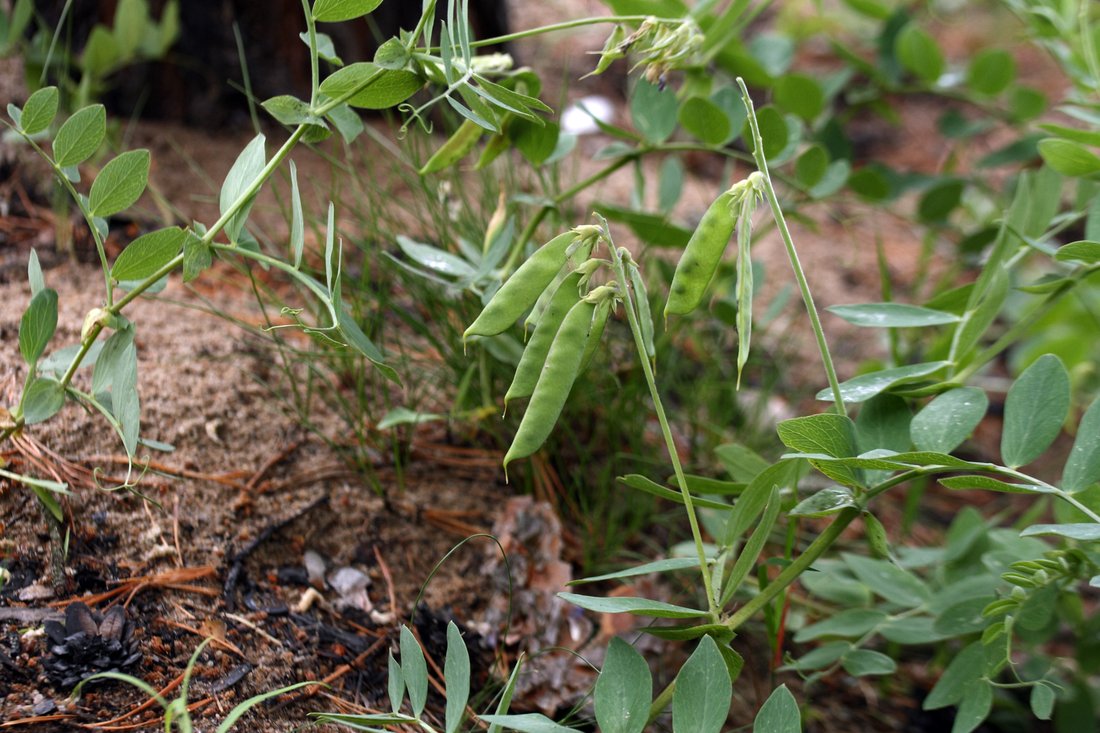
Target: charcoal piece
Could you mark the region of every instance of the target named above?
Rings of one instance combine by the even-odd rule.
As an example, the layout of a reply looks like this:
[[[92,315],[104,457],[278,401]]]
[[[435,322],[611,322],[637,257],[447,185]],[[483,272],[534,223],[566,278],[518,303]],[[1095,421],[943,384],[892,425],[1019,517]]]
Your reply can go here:
[[[64,625],[56,621],[47,621],[45,625],[46,634],[50,641],[49,652],[41,664],[51,682],[57,689],[70,690],[84,679],[98,673],[123,671],[136,665],[141,659],[137,641],[132,637],[133,628],[122,606],[112,607],[105,615],[98,614],[81,602],[74,602],[66,609]]]

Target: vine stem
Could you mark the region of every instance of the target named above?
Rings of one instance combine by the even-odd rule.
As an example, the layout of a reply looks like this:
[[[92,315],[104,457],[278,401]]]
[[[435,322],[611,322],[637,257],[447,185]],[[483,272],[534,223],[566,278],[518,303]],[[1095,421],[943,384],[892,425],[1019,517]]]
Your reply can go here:
[[[549,33],[577,28],[591,25],[608,24],[637,23],[646,21],[650,16],[642,15],[625,15],[613,16],[595,16],[567,21],[503,35],[470,43],[471,48],[505,44],[514,41]],[[672,19],[658,17],[656,21],[681,22],[682,18]]]
[[[694,542],[707,600],[708,608],[712,620],[717,621],[718,607],[704,547],[700,526],[669,423],[657,388],[653,371],[650,363],[630,290],[623,260],[629,253],[617,249],[612,241],[605,220],[602,224],[619,282],[628,322],[634,339],[635,345],[674,472],[682,494]]]
[[[755,162],[764,179],[765,194],[785,247],[800,291],[806,308],[833,396],[835,409],[839,414],[846,415],[846,409],[833,361],[815,303],[790,232],[773,186],[763,148],[763,143],[753,103],[743,79],[739,76],[737,80],[748,115],[748,119],[753,137]]]

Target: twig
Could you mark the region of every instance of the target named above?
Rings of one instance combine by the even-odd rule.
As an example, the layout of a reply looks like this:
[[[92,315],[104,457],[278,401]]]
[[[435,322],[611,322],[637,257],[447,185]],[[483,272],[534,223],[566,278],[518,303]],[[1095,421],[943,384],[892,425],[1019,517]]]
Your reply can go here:
[[[296,512],[268,526],[251,542],[232,557],[223,587],[222,595],[226,606],[226,610],[231,612],[235,610],[235,604],[234,591],[243,568],[243,563],[257,548],[278,531],[292,523],[314,509],[328,502],[328,495],[323,495]]]

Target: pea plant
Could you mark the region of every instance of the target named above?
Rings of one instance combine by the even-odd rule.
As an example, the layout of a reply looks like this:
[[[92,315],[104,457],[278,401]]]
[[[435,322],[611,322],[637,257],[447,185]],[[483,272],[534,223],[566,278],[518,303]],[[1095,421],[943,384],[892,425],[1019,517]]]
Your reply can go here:
[[[547,109],[540,101],[491,80],[509,73],[505,59],[487,64],[474,61],[467,24],[457,22],[459,3],[449,3],[449,22],[441,23],[442,52],[432,44],[436,2],[426,2],[417,28],[383,45],[373,61],[342,66],[333,55],[331,39],[317,31],[317,22],[337,22],[363,17],[379,6],[379,0],[318,0],[311,5],[303,1],[312,83],[309,101],[285,95],[266,100],[262,106],[291,132],[269,157],[266,136],[258,134],[239,154],[220,189],[220,216],[215,222],[163,227],[133,240],[112,263],[107,254],[110,218],[135,204],[147,187],[151,160],[148,150],[124,151],[103,164],[84,193],[81,167],[96,157],[107,135],[105,108],[98,104],[84,106],[58,125],[59,91],[55,86],[39,89],[21,106],[9,105],[7,127],[44,159],[83,217],[96,247],[104,283],[104,301],[85,316],[79,342],[47,353],[58,324],[57,292],[48,288],[35,255],[27,265],[32,297],[19,325],[19,348],[27,369],[19,401],[0,412],[0,442],[56,415],[69,400],[101,414],[118,436],[132,462],[140,445],[159,446],[141,437],[135,325],[125,317],[126,307],[144,294],[161,290],[171,274],[181,269],[184,283],[195,279],[212,265],[215,257],[246,261],[283,272],[317,300],[324,320],[316,324],[297,323],[308,332],[368,359],[381,374],[396,382],[399,378],[384,356],[349,313],[342,291],[342,256],[335,225],[335,206],[329,204],[322,252],[323,278],[304,269],[305,220],[292,152],[301,143],[316,143],[337,132],[349,143],[364,129],[354,109],[383,109],[403,106],[415,120],[442,100],[494,131],[505,114],[539,122],[537,112]],[[286,251],[275,255],[263,252],[247,228],[249,213],[262,187],[286,163],[291,185],[290,239]],[[57,496],[66,494],[66,485],[1,469],[3,476],[29,485],[59,524],[63,517]],[[415,108],[405,102],[428,84],[440,84],[446,90]],[[76,380],[80,368],[94,365],[90,386]],[[322,59],[340,68],[321,79]],[[295,319],[302,310],[287,308],[284,315]]]

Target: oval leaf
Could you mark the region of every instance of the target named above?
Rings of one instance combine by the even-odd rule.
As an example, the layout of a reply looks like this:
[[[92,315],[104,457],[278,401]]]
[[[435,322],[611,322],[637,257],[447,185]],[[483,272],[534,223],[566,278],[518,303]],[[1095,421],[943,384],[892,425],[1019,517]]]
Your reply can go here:
[[[1021,536],[1029,536],[1052,535],[1080,541],[1100,542],[1100,524],[1092,523],[1074,523],[1072,524],[1044,524],[1031,526],[1021,532]]]
[[[731,132],[730,121],[722,109],[708,99],[700,97],[690,97],[679,108],[678,117],[680,125],[691,135],[704,143],[711,145],[717,145],[723,143],[729,136]]]
[[[325,79],[320,86],[321,93],[333,99],[341,99],[351,106],[369,109],[384,109],[392,107],[406,100],[423,86],[423,81],[415,74],[409,71],[384,69],[370,62],[358,62],[340,69]]]
[[[613,637],[609,646],[605,662],[595,686],[594,705],[596,718],[602,733],[641,733],[645,726],[652,697],[652,676],[644,657],[629,644],[617,637]]]
[[[674,733],[718,733],[726,721],[732,699],[732,686],[728,670],[715,641],[709,636],[704,636],[695,651],[679,671],[673,696],[672,719]]]
[[[557,595],[567,602],[585,609],[601,613],[628,613],[659,618],[693,618],[704,617],[708,615],[706,611],[675,605],[639,597],[598,597],[562,592]]]
[[[940,394],[915,415],[910,425],[910,432],[914,445],[921,451],[949,453],[967,439],[983,418],[988,408],[988,398],[982,389],[971,387],[960,387]]]
[[[1064,469],[1062,479],[1062,488],[1071,492],[1076,492],[1084,489],[1100,480],[1100,399],[1097,399],[1088,409],[1080,422],[1074,444]]]
[[[796,700],[784,684],[774,690],[756,715],[753,726],[753,733],[800,733],[802,729],[800,714]]]
[[[1049,138],[1039,141],[1038,146],[1039,154],[1048,165],[1057,172],[1067,176],[1076,177],[1090,175],[1100,172],[1100,158],[1081,144],[1073,141],[1057,138]]]
[[[1093,264],[1100,261],[1100,242],[1090,241],[1077,241],[1065,245],[1059,248],[1055,254],[1055,259],[1059,261],[1075,261]]]
[[[1014,468],[1030,463],[1045,451],[1059,434],[1069,409],[1070,397],[1069,375],[1059,358],[1047,353],[1025,370],[1010,388],[1005,401],[1004,424],[1001,445],[1002,458],[1007,466]]]
[[[27,99],[23,109],[19,124],[23,132],[29,135],[34,135],[47,129],[55,117],[58,110],[59,93],[57,87],[49,86],[38,90]]]
[[[854,649],[843,656],[841,662],[846,672],[855,677],[892,674],[897,670],[897,666],[892,658],[880,652],[863,649]]]
[[[21,318],[18,335],[20,352],[28,365],[34,365],[41,356],[56,329],[58,315],[57,310],[58,296],[55,290],[44,288],[36,293]]]
[[[470,691],[470,661],[469,652],[460,632],[454,622],[450,621],[447,627],[447,648],[444,672],[446,686],[445,733],[455,733],[462,721]]]
[[[81,109],[74,114],[61,126],[53,143],[54,162],[61,168],[73,166],[83,162],[93,155],[99,147],[106,133],[105,107],[99,104]]]
[[[382,0],[316,0],[313,6],[312,15],[315,20],[325,22],[336,22],[354,19],[369,14],[380,5]]]
[[[842,397],[847,402],[863,402],[895,386],[920,379],[936,372],[948,365],[948,361],[936,361],[882,370],[854,377],[840,385]],[[816,396],[818,400],[832,401],[833,397],[832,390],[827,388],[820,391]]]
[[[60,410],[64,403],[65,392],[58,381],[51,378],[38,378],[31,383],[25,391],[22,400],[23,413],[25,424],[31,425],[45,421],[52,417]]]
[[[855,325],[863,327],[895,328],[906,327],[924,327],[959,322],[960,316],[919,306],[896,303],[869,303],[867,304],[843,305],[828,307],[828,311]]]
[[[167,227],[139,237],[129,244],[117,258],[111,270],[111,277],[117,281],[126,281],[143,280],[151,276],[170,262],[180,253],[186,233],[178,227]]]
[[[238,156],[223,182],[219,196],[219,211],[224,215],[231,209],[241,196],[245,194],[260,174],[266,165],[265,136],[260,134],[251,140]],[[240,206],[225,227],[225,232],[231,241],[236,241],[245,223],[254,198]]]
[[[93,216],[108,217],[127,208],[136,202],[143,192],[147,184],[150,161],[150,152],[144,148],[123,153],[112,160],[103,168],[92,184],[89,195],[89,207]]]
[[[426,662],[421,647],[413,634],[407,627],[403,625],[400,632],[400,649],[402,676],[405,682],[408,693],[409,702],[414,716],[419,717],[423,711],[427,700],[428,679]]]

